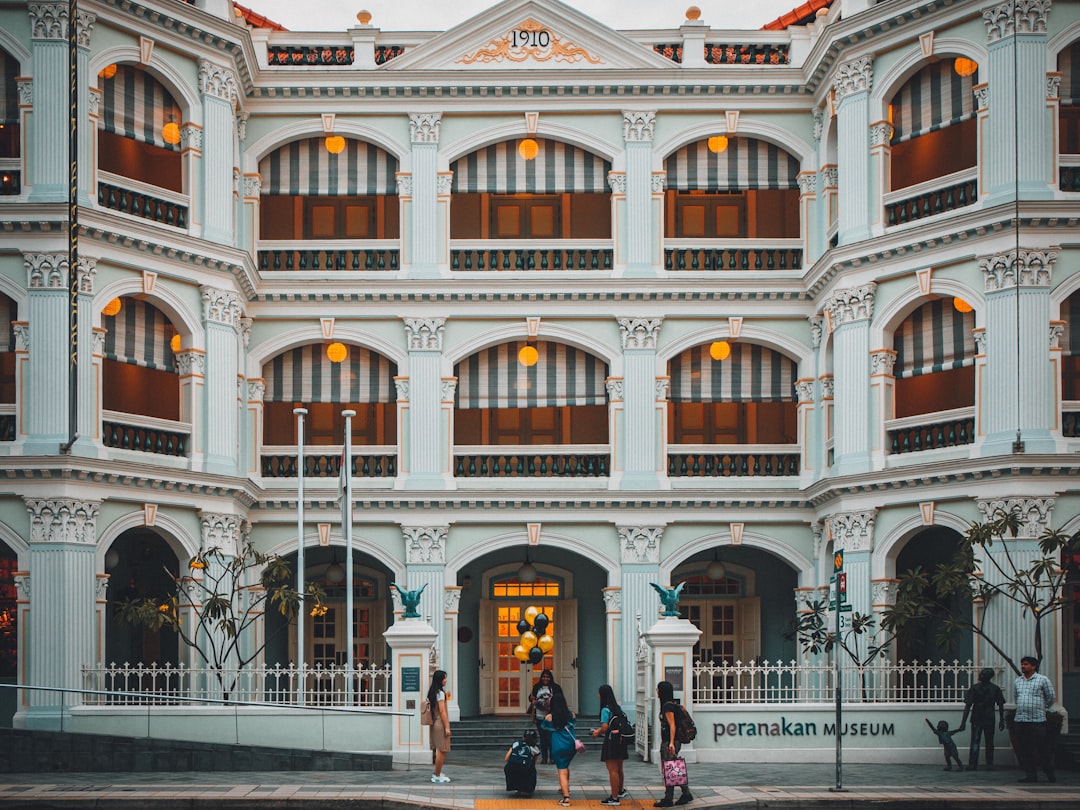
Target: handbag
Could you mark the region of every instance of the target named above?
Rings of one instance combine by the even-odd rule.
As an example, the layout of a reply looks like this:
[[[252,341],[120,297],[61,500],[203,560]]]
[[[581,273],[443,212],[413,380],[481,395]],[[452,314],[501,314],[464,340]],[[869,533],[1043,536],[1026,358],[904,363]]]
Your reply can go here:
[[[581,752],[585,751],[585,746],[583,742],[579,739],[575,739],[575,752]]]
[[[688,778],[685,759],[681,757],[662,761],[662,765],[664,782],[665,787],[685,786],[688,785]]]

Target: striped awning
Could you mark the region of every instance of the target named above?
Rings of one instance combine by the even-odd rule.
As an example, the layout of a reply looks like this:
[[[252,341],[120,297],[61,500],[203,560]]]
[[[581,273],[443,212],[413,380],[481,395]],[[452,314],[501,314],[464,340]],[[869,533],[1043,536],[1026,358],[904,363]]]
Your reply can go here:
[[[720,361],[713,360],[710,354],[710,344],[703,344],[687,350],[672,359],[669,364],[671,402],[762,402],[796,401],[794,383],[797,378],[797,363],[779,352],[759,345],[734,342],[728,357]]]
[[[609,162],[582,149],[562,142],[537,138],[539,152],[533,160],[524,160],[518,153],[518,141],[501,142],[478,150],[454,162],[450,167],[453,172],[452,192],[460,193],[476,192],[499,193],[531,193],[546,194],[567,192],[571,193],[608,192],[607,177],[612,166]]]
[[[19,62],[0,48],[0,123],[9,124],[16,124],[20,121],[16,78],[19,73]]]
[[[325,344],[316,343],[298,347],[275,357],[263,365],[262,375],[266,383],[265,401],[272,402],[333,403],[388,403],[396,400],[396,387],[394,383],[397,367],[395,363],[376,352],[350,344],[345,345],[349,353],[343,362],[335,363],[328,358]]]
[[[334,196],[365,195],[392,195],[397,193],[395,174],[398,170],[398,161],[394,156],[377,146],[353,139],[346,139],[344,151],[332,155],[325,147],[325,137],[314,137],[288,143],[260,160],[259,172],[263,180],[262,195],[330,195]]]
[[[148,368],[170,371],[176,371],[176,360],[170,344],[176,330],[164,314],[149,303],[131,297],[122,297],[120,311],[114,316],[102,315],[102,326],[106,329],[104,355],[108,359]]]
[[[0,351],[10,352],[15,350],[15,338],[13,324],[18,318],[18,311],[17,302],[0,293]]]
[[[1059,89],[1059,96],[1061,105],[1075,105],[1080,104],[1080,66],[1080,40],[1069,45],[1058,54],[1057,70],[1062,73],[1061,83]]]
[[[171,121],[179,125],[182,123],[182,112],[166,88],[151,75],[130,65],[118,65],[116,74],[110,79],[101,78],[102,100],[102,113],[98,125],[106,131],[170,150],[179,151],[180,145],[166,143],[162,137],[162,128]]]
[[[976,115],[973,88],[978,82],[978,72],[965,77],[960,76],[954,69],[954,59],[948,58],[921,69],[901,88],[891,101],[893,132],[892,143],[897,143],[959,123]]]
[[[1080,356],[1080,291],[1071,295],[1063,308],[1062,315],[1065,322],[1064,333],[1060,341],[1063,355],[1068,356]]]
[[[595,405],[606,403],[605,381],[608,367],[604,361],[584,351],[561,343],[538,341],[532,344],[538,352],[538,360],[533,366],[526,366],[519,362],[518,353],[528,342],[518,341],[498,345],[478,352],[456,365],[455,372],[458,378],[456,408],[511,408]]]
[[[707,139],[686,145],[665,160],[666,188],[678,190],[719,191],[731,189],[798,189],[797,176],[800,170],[799,159],[775,145],[755,138],[729,137],[727,146],[722,152],[714,153],[708,147]]]
[[[894,335],[894,349],[897,354],[894,370],[896,378],[905,378],[973,365],[977,350],[974,338],[975,312],[961,313],[954,308],[952,298],[929,302],[916,310],[900,325]]]

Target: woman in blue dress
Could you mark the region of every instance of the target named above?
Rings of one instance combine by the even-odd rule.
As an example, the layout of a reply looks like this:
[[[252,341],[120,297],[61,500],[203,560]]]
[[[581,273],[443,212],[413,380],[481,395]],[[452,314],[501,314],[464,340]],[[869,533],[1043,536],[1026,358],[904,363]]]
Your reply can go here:
[[[569,709],[562,688],[554,684],[548,712],[541,723],[542,727],[551,732],[551,755],[557,769],[561,793],[560,806],[570,806],[569,785],[569,765],[576,752],[577,739],[573,730],[577,719]]]

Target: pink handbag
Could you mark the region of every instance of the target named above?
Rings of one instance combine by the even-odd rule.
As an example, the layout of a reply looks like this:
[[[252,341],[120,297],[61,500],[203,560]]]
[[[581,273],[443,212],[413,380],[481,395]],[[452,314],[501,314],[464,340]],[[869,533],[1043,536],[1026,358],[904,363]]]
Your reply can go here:
[[[664,783],[665,787],[686,786],[688,783],[688,778],[685,759],[679,757],[669,760],[663,760],[662,764]]]
[[[585,744],[579,739],[575,739],[575,752],[583,752],[585,749]]]

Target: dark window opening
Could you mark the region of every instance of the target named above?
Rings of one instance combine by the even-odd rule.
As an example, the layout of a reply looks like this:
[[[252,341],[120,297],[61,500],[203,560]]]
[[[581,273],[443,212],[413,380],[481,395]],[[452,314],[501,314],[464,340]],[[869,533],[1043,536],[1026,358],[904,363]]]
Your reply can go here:
[[[1073,155],[1080,154],[1080,107],[1064,106],[1059,109],[1059,145],[1060,153]]]
[[[181,153],[104,131],[98,130],[98,166],[100,170],[179,193],[183,193],[182,160]]]
[[[767,189],[723,192],[687,191],[668,190],[665,196],[666,217],[665,235],[669,238],[695,238],[712,239],[735,238],[800,238],[799,192],[795,189]]]
[[[908,187],[956,172],[975,167],[977,162],[977,119],[972,118],[891,146],[891,189],[896,190]]]
[[[611,239],[611,220],[610,195],[601,193],[521,194],[460,193],[453,196],[451,204],[451,239],[541,239],[550,238]]]
[[[8,122],[6,123],[0,123],[0,158],[18,158],[20,155],[20,124]]]
[[[350,409],[356,412],[351,422],[352,444],[356,446],[387,445],[397,445],[397,409],[395,403],[329,403],[267,402],[264,406],[263,444],[270,446],[295,446],[297,442],[295,408],[302,407],[309,411],[305,421],[305,444],[316,446],[341,445],[344,437],[345,421],[342,411]]]
[[[798,440],[797,404],[793,402],[683,402],[669,403],[668,442],[674,444],[795,444]]]
[[[260,199],[260,234],[262,238],[274,240],[349,239],[397,239],[400,234],[398,196],[379,195],[363,196],[321,196],[267,195]]]
[[[975,402],[975,370],[973,365],[960,368],[895,380],[895,419],[973,406]]]
[[[106,410],[176,421],[180,420],[180,398],[179,377],[175,372],[147,368],[119,361],[104,359],[102,369],[102,407]]]
[[[460,409],[455,411],[455,443],[461,445],[541,445],[608,444],[607,405],[512,408]]]

